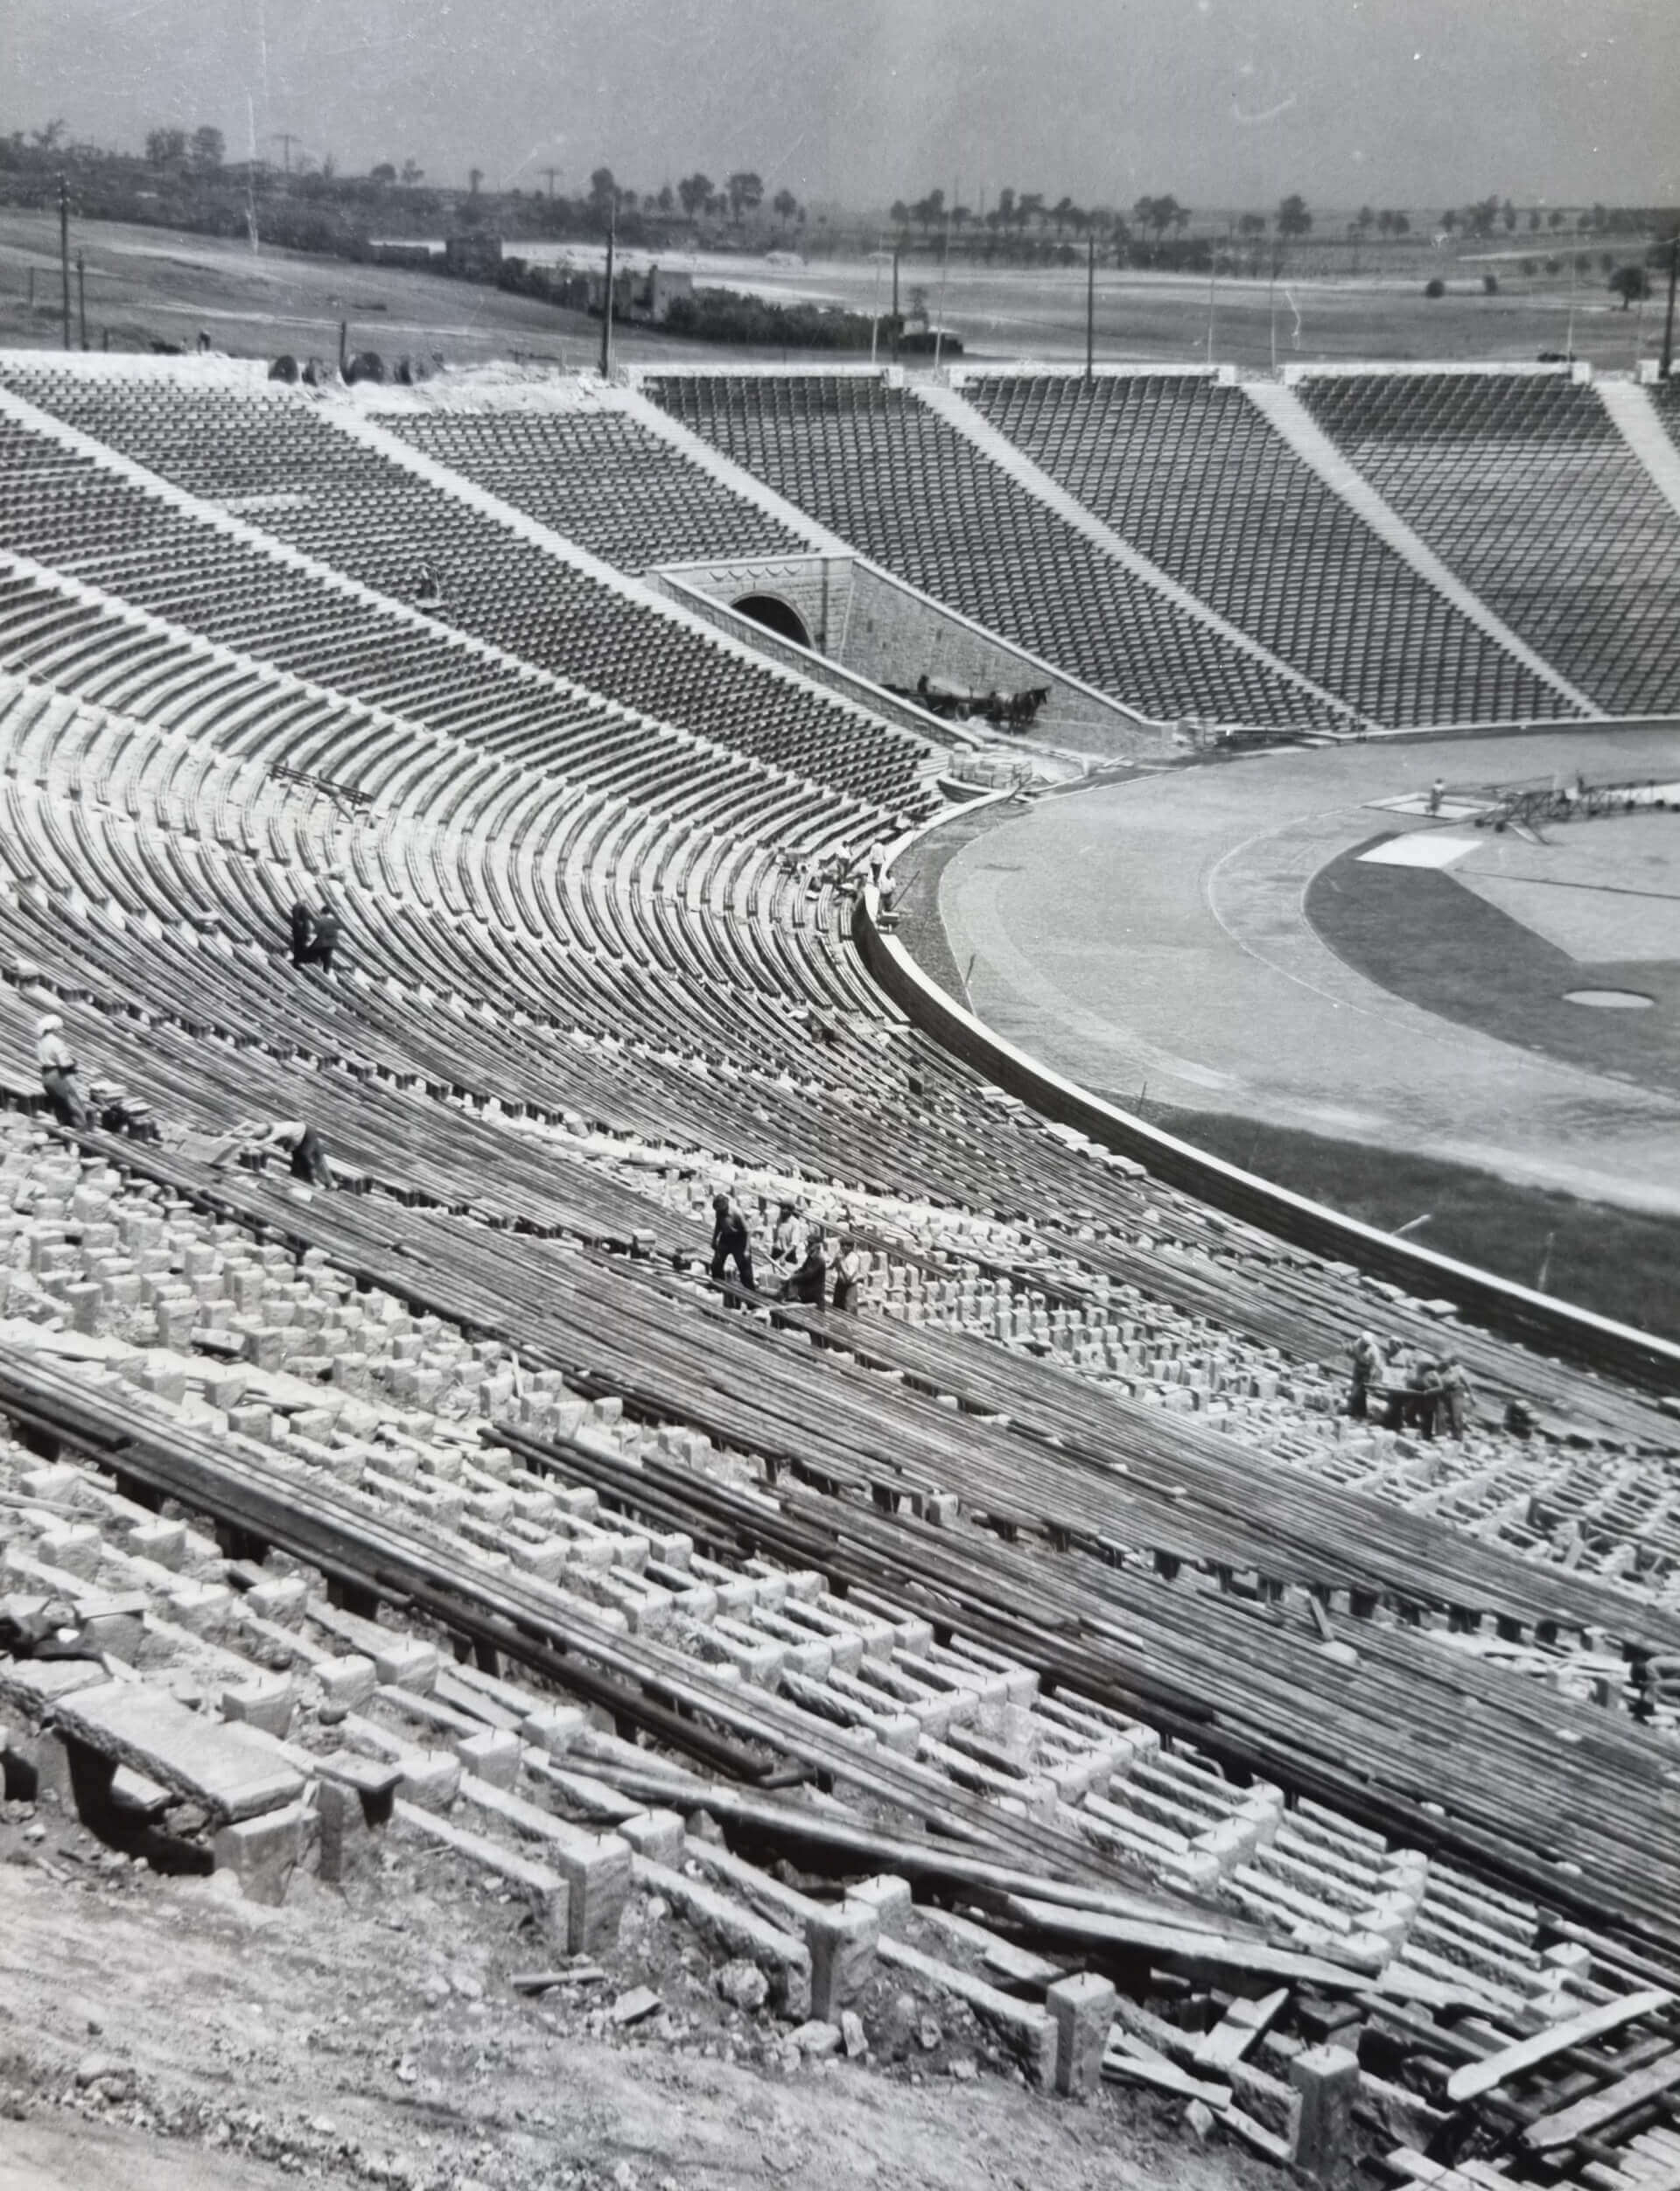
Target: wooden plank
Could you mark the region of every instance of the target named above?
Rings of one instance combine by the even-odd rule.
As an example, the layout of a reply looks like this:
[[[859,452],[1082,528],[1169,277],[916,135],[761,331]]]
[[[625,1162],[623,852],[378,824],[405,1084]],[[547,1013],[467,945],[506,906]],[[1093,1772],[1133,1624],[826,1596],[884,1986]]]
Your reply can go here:
[[[1543,2152],[1567,2146],[1581,2137],[1592,2135],[1636,2107],[1680,2085],[1680,2048],[1674,2048],[1638,2070],[1567,2108],[1544,2118],[1529,2126],[1524,2133],[1525,2144]]]
[[[1188,2099],[1200,2099],[1222,2113],[1230,2105],[1230,2093],[1228,2085],[1200,2081],[1168,2060],[1166,2056],[1128,2034],[1116,2033],[1103,2055],[1102,2074],[1124,2081],[1145,2083],[1155,2090]]]
[[[1448,2098],[1456,2104],[1474,2098],[1575,2046],[1606,2034],[1670,2005],[1674,1997],[1666,1991],[1652,1989],[1602,2004],[1454,2072],[1446,2087]]]
[[[1240,1998],[1233,2002],[1217,2026],[1205,2035],[1194,2055],[1194,2067],[1217,2074],[1225,2072],[1242,2057],[1274,2020],[1289,1997],[1289,1987],[1280,1987],[1258,1998]]]
[[[1378,1976],[1264,1942],[1130,1920],[1012,1894],[1004,1899],[1009,1914],[1053,1936],[1133,1953],[1155,1964],[1217,1980],[1232,1973],[1313,1984],[1327,1992],[1356,1994],[1391,1992],[1436,2008],[1486,2008],[1487,2003],[1470,1984],[1448,1985],[1392,1963]]]

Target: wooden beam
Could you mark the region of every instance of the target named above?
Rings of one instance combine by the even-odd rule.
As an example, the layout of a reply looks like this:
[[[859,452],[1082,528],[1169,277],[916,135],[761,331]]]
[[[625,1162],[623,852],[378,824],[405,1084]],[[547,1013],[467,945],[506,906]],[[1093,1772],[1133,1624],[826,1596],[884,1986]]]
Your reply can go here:
[[[1680,2085],[1680,2048],[1665,2052],[1656,2061],[1563,2110],[1538,2119],[1524,2132],[1524,2142],[1536,2151],[1547,2152],[1565,2146],[1586,2136],[1591,2136],[1633,2110]]]
[[[1675,1997],[1666,1991],[1653,1989],[1604,2003],[1454,2072],[1446,2087],[1448,2098],[1456,2104],[1469,2101],[1584,2041],[1600,2037],[1670,2006]]]

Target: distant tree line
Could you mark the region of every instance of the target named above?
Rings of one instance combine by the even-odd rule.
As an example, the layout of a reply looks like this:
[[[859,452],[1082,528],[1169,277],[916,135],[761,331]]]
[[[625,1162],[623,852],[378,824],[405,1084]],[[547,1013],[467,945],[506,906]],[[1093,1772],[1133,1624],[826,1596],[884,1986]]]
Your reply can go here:
[[[715,179],[699,170],[647,191],[627,186],[602,164],[570,195],[556,190],[558,169],[537,171],[546,187],[486,188],[483,169],[469,169],[464,188],[437,184],[412,156],[375,163],[366,175],[342,175],[331,151],[313,152],[295,136],[276,137],[282,158],[231,161],[220,128],[164,123],[147,131],[142,157],[69,140],[62,118],[0,136],[0,203],[48,207],[65,172],[77,214],[258,240],[323,255],[365,258],[373,241],[480,234],[508,242],[603,238],[611,228],[628,248],[764,249],[795,242],[823,250],[865,249],[880,237],[868,219],[840,224],[808,211],[787,187],[768,195],[761,175],[742,167]],[[1282,273],[1292,251],[1307,242],[1348,254],[1352,271],[1364,244],[1394,247],[1413,236],[1413,216],[1403,210],[1364,206],[1339,231],[1320,228],[1300,193],[1287,194],[1274,211],[1197,215],[1171,194],[1140,195],[1128,210],[1010,186],[982,212],[947,198],[942,187],[891,206],[887,220],[902,253],[1021,264],[1074,264],[1093,243],[1103,265],[1254,276]],[[1519,207],[1493,194],[1421,221],[1439,240],[1546,242],[1550,253],[1520,260],[1524,274],[1558,273],[1569,260],[1556,248],[1568,234],[1577,272],[1591,270],[1583,240],[1593,239],[1600,270],[1626,306],[1647,295],[1680,213],[1654,206]],[[834,326],[816,340],[851,343],[858,331]],[[713,303],[695,310],[715,324],[721,308]],[[797,339],[780,331],[761,337],[768,344]],[[1620,254],[1601,247],[1624,238]]]

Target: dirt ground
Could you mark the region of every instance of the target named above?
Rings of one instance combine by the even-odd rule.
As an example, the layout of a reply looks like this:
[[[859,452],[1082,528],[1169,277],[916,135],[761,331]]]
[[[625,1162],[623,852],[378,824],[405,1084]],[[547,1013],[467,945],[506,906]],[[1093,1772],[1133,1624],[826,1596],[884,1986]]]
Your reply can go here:
[[[467,364],[516,356],[581,368],[598,357],[599,323],[527,298],[431,275],[262,248],[162,228],[74,221],[70,248],[86,255],[86,316],[91,347],[143,348],[154,338],[191,348],[202,327],[217,348],[244,354],[337,355],[339,321],[348,319],[352,346]],[[1526,359],[1565,346],[1572,322],[1568,274],[1523,276],[1517,263],[1437,256],[1419,248],[1357,276],[1290,275],[1279,282],[1206,277],[1102,270],[1096,286],[1099,361],[1201,361],[1208,355],[1211,304],[1214,358],[1251,370],[1312,360]],[[1082,359],[1085,341],[1084,267],[1028,270],[954,266],[942,289],[938,269],[913,263],[905,276],[962,340],[970,359]],[[0,346],[57,346],[61,340],[58,225],[53,214],[0,211]],[[745,284],[764,296],[817,298],[869,313],[884,308],[880,269],[861,261],[774,267],[759,260],[706,259],[702,281]],[[1595,272],[1580,276],[1573,303],[1573,350],[1601,368],[1622,370],[1661,347],[1661,311],[1623,312]],[[735,350],[620,329],[616,354],[626,361],[727,363],[732,358],[780,359],[782,351]],[[1423,297],[1424,275],[1438,270],[1449,286],[1438,301]],[[1499,294],[1481,294],[1482,271],[1495,271]]]
[[[1111,2088],[1087,2104],[1037,2096],[948,2002],[910,2001],[884,1978],[861,2006],[872,2049],[863,2060],[806,2061],[767,2010],[748,2015],[718,1998],[711,1959],[662,1902],[633,1900],[606,1981],[522,1997],[508,1975],[552,1964],[520,1909],[444,1855],[400,1844],[379,1878],[340,1893],[299,1875],[281,1908],[248,1906],[211,1881],[161,1878],[102,1848],[73,1821],[12,1803],[0,1820],[0,2191],[260,2191],[284,2180],[441,2191],[719,2191],[822,2184],[826,2191],[970,2191],[981,2185],[1061,2191],[1158,2185],[1165,2191],[1257,2191],[1276,2174],[1243,2153],[1198,2144],[1172,2106]],[[612,2003],[638,1985],[652,1986],[663,2007],[624,2030],[612,2023]]]

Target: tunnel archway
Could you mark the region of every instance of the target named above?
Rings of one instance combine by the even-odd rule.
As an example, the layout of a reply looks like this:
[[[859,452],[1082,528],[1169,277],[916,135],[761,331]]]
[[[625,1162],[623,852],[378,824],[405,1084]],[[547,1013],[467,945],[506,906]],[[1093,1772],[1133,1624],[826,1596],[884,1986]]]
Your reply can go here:
[[[768,593],[754,592],[742,598],[732,604],[737,612],[751,619],[773,632],[808,649],[812,647],[812,640],[807,626],[795,610],[784,599]]]

